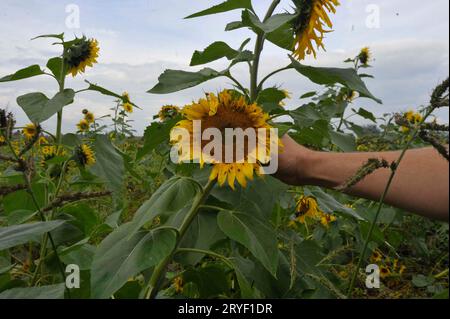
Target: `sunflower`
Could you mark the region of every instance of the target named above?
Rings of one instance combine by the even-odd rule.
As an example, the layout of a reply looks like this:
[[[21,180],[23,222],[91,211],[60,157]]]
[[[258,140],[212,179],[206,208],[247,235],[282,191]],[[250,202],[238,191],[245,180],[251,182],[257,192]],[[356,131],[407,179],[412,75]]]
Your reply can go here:
[[[263,139],[259,129],[271,129],[272,127],[267,123],[269,116],[256,104],[248,104],[244,97],[232,91],[225,90],[217,95],[207,94],[205,98],[185,107],[182,112],[185,119],[180,121],[171,132],[171,142],[178,147],[180,155],[179,161],[198,161],[202,167],[206,164],[213,164],[210,180],[218,180],[219,185],[223,186],[227,182],[232,189],[234,189],[236,180],[243,187],[247,186],[247,181],[253,179],[255,172],[259,175],[260,167],[270,162],[270,150],[281,147],[281,143],[277,137],[275,142],[268,133]],[[240,146],[234,138],[231,146],[222,137],[221,151],[216,149],[209,151],[194,151],[192,146],[194,137],[194,121],[199,121],[201,125],[201,136],[208,129],[218,129],[224,135],[225,129],[258,130],[255,143],[250,143],[247,139]],[[180,139],[179,128],[190,133],[190,141]],[[226,150],[233,150],[233,158],[225,158]],[[202,140],[201,145],[202,150],[211,142]],[[244,149],[237,149],[237,145]]]
[[[368,66],[369,61],[370,63],[371,55],[372,55],[369,47],[364,47],[360,52],[358,56],[358,59],[361,64],[365,66]]]
[[[296,220],[300,223],[305,224],[307,218],[316,219],[320,217],[322,217],[323,212],[321,212],[316,199],[314,197],[310,196],[301,196],[298,202],[297,201],[296,214]]]
[[[326,227],[328,228],[330,224],[336,222],[337,220],[338,219],[334,216],[329,214],[322,214],[321,217],[321,224]]]
[[[404,117],[410,124],[415,125],[420,124],[423,119],[422,115],[411,110],[404,114]],[[402,126],[401,128],[402,132],[407,133],[410,131],[409,127],[405,126]]]
[[[95,164],[96,162],[95,155],[90,146],[89,146],[85,144],[81,144],[75,151],[75,159],[79,165],[84,166],[90,166]]]
[[[383,255],[378,251],[374,251],[371,256],[370,259],[372,263],[378,263],[382,261],[383,257]]]
[[[127,102],[123,104],[123,109],[124,107],[125,112],[129,113],[133,113],[133,105],[131,103]]]
[[[179,276],[180,277],[176,277],[173,281],[173,285],[175,289],[176,293],[181,294],[183,292],[183,288],[184,284],[183,279]]]
[[[123,92],[122,97],[123,102],[125,103],[129,103],[131,101],[130,98],[129,93],[127,92]]]
[[[6,140],[3,135],[0,135],[0,146],[4,146],[2,145],[6,144]]]
[[[286,105],[286,103],[284,101],[286,99],[292,99],[292,97],[291,93],[286,90],[282,90],[283,95],[284,93],[284,98],[282,102],[281,100],[280,105],[281,107],[285,107]]]
[[[28,139],[30,139],[34,138],[38,131],[37,126],[34,124],[28,124],[24,127],[23,132],[24,136]]]
[[[167,105],[163,106],[158,114],[158,118],[162,121],[175,118],[180,112],[180,110],[177,106],[171,105]]]
[[[89,122],[85,119],[82,119],[77,125],[77,126],[79,130],[79,131],[84,132],[88,131],[90,127],[90,126]]]
[[[85,108],[82,112],[83,116],[84,114],[84,119],[90,124],[94,123],[95,119],[95,117],[93,113],[86,109]]]
[[[380,276],[383,280],[384,279],[391,276],[391,272],[389,268],[385,266],[381,266],[383,267],[380,267]]]
[[[94,63],[97,63],[97,59],[99,56],[99,50],[98,41],[94,39],[88,39],[84,37],[80,39],[76,39],[72,45],[67,49],[65,56],[65,62],[68,68],[68,74],[70,74],[74,77],[79,73],[84,73],[87,66],[92,67]]]
[[[294,56],[300,60],[304,60],[307,55],[313,54],[316,59],[317,55],[315,46],[319,49],[321,48],[325,50],[324,43],[323,45],[324,34],[330,32],[333,25],[329,17],[329,13],[336,13],[336,8],[339,4],[339,0],[294,0],[298,16],[294,24],[295,40]]]

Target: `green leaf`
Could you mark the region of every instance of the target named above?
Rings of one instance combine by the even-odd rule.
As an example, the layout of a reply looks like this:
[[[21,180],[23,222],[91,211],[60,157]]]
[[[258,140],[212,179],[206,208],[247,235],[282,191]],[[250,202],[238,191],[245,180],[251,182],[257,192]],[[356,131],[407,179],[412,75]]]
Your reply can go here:
[[[125,169],[123,159],[121,155],[116,149],[107,136],[103,135],[97,135],[93,145],[93,149],[95,153],[96,163],[91,169],[92,173],[106,181],[109,189],[116,193],[120,193],[123,187],[124,173]]]
[[[372,112],[368,111],[363,108],[360,108],[358,111],[354,110],[353,111],[360,116],[371,121],[375,123],[377,123],[377,120],[375,116]]]
[[[293,50],[295,44],[294,41],[292,26],[292,22],[291,24],[290,22],[285,24],[273,31],[267,34],[266,39],[281,48],[284,49],[291,51]]]
[[[53,57],[55,58],[52,58],[48,61],[47,66],[54,76],[58,79],[61,77],[61,69],[63,62],[62,58],[58,57]]]
[[[235,21],[228,24],[227,25],[225,29],[225,31],[231,31],[243,28],[246,26],[241,22],[243,21]]]
[[[290,111],[289,114],[294,120],[296,125],[301,129],[313,126],[316,122],[324,119],[324,116],[318,111],[317,107],[313,104],[306,104],[308,105],[304,105],[293,111]]]
[[[276,276],[278,264],[278,257],[277,238],[273,228],[270,224],[262,221],[252,215],[235,211],[223,211],[218,214],[218,223],[220,228],[227,236],[245,246],[255,256],[274,277]]]
[[[276,14],[272,16],[265,22],[261,22],[257,16],[248,10],[247,10],[242,12],[242,21],[244,25],[249,27],[257,33],[263,33],[267,34],[273,32],[292,21],[297,16],[292,14],[286,13],[280,14]]]
[[[48,222],[39,222],[28,224],[11,226],[7,227],[0,227],[0,251],[13,247],[24,244],[30,241],[39,242],[40,236],[57,228],[66,222],[64,221],[50,221]]]
[[[186,234],[180,244],[180,248],[192,248],[204,250],[209,250],[220,240],[225,239],[224,235],[217,225],[217,213],[206,212],[199,215],[195,218]],[[203,258],[204,254],[192,253],[184,253],[177,256],[177,261],[184,265],[195,265]]]
[[[136,160],[140,160],[145,156],[149,154],[160,145],[165,142],[168,142],[170,138],[170,132],[175,125],[180,119],[176,118],[162,123],[158,122],[154,122],[149,126],[146,129],[144,133],[144,144],[142,148],[138,149]]]
[[[321,188],[315,187],[306,187],[305,190],[305,195],[310,195],[316,198],[319,204],[320,209],[327,213],[341,213],[345,215],[356,219],[362,221],[364,220],[356,211],[350,208],[346,207],[335,199],[334,197],[324,192]]]
[[[185,18],[189,19],[203,16],[226,12],[238,9],[247,9],[252,10],[252,7],[251,0],[228,0],[216,6],[215,6],[197,13],[191,15]]]
[[[300,130],[297,136],[297,141],[302,144],[313,145],[319,147],[323,147],[329,143],[330,139],[330,129],[329,122],[325,120],[317,120],[312,126],[306,127]]]
[[[215,42],[209,46],[203,51],[195,51],[191,60],[190,66],[195,66],[204,64],[218,60],[225,57],[229,60],[231,60],[237,56],[239,52],[233,49],[227,44],[224,42]]]
[[[89,88],[88,86],[87,90],[94,91],[98,92],[104,95],[114,97],[118,99],[123,101],[124,103],[126,102],[130,102],[133,106],[137,107],[139,107],[130,101],[126,101],[123,96],[113,92],[107,89],[92,83],[86,80],[84,81],[89,84]]]
[[[330,130],[330,135],[331,141],[334,145],[338,146],[342,151],[347,152],[352,152],[356,151],[356,140],[354,135],[352,134],[347,134],[339,132],[331,131]]]
[[[34,40],[42,38],[53,38],[60,39],[62,42],[64,39],[64,33],[60,33],[62,34],[51,34],[41,35],[33,38],[30,40]]]
[[[203,268],[196,270],[187,270],[183,275],[183,281],[186,283],[194,283],[197,287],[200,295],[199,297],[204,299],[216,297],[226,292],[229,288],[228,280],[227,279],[227,275],[223,268],[216,265],[208,265]]]
[[[154,94],[165,94],[177,92],[186,89],[194,87],[202,83],[225,75],[221,73],[209,68],[205,68],[197,72],[191,72],[175,70],[166,70],[159,78],[159,83],[147,92]]]
[[[308,78],[313,82],[317,84],[324,85],[333,85],[337,83],[341,84],[350,89],[359,93],[361,97],[366,97],[372,99],[378,103],[382,104],[382,101],[373,96],[367,88],[365,84],[358,75],[354,69],[348,68],[344,69],[338,68],[328,68],[305,66],[300,63],[291,56],[292,66],[300,73]]]
[[[60,257],[62,262],[67,265],[74,264],[78,266],[82,271],[91,269],[92,264],[96,249],[96,247],[85,243],[83,244],[77,244],[71,247],[65,249],[60,252]]]
[[[17,100],[18,105],[21,106],[24,111],[27,115],[30,120],[34,123],[40,123],[44,122],[60,111],[66,106],[73,103],[75,95],[74,90],[70,89],[65,89],[64,91],[56,94],[52,99],[48,99],[44,94],[39,92],[35,93],[31,93],[18,97]]]
[[[316,95],[318,93],[315,91],[311,91],[313,92],[308,92],[304,94],[299,98],[301,99],[305,99],[310,98]]]
[[[30,78],[36,76],[43,75],[44,73],[41,69],[39,65],[34,65],[20,70],[13,74],[8,75],[1,78],[0,79],[0,83],[3,82],[7,82],[20,80]]]
[[[91,273],[91,285],[92,297],[96,299],[103,299],[108,298],[121,288],[129,279],[137,275],[141,272],[156,265],[169,255],[175,247],[176,241],[176,234],[170,230],[153,230],[149,232],[145,231],[134,233],[130,236],[130,231],[133,225],[129,223],[118,228],[106,238],[102,242],[99,246],[94,257]]]
[[[149,200],[142,205],[136,213],[133,219],[133,232],[135,232],[150,221],[159,216],[163,221],[170,217],[173,214],[184,208],[200,191],[199,185],[198,185],[191,180],[186,178],[174,177],[162,185],[153,195],[150,200]]]
[[[263,110],[268,113],[269,113],[274,110],[280,108],[280,104],[286,97],[285,93],[283,91],[276,88],[267,88],[259,93],[257,100],[258,105],[262,106]]]
[[[0,299],[33,299],[37,300],[58,299],[64,299],[65,285],[63,282],[62,284],[58,284],[49,286],[34,287],[22,288],[15,288],[5,291],[0,294]]]

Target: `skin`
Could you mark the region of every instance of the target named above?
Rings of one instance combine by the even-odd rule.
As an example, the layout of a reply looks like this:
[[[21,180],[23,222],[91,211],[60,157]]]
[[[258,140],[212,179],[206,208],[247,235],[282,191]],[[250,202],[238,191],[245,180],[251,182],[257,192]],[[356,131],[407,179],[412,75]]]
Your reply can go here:
[[[449,222],[449,164],[433,147],[408,151],[399,167],[392,185],[386,199],[385,203],[428,218]],[[312,151],[296,143],[293,139],[286,135],[283,139],[284,150],[279,159],[279,170],[276,177],[288,184],[296,186],[318,186],[333,189],[345,184],[368,160],[374,158],[387,160],[389,163],[397,161],[400,156],[400,152],[357,153],[329,153]],[[347,194],[376,201],[380,199],[385,189],[391,173],[390,169],[380,169],[366,178],[347,192]]]

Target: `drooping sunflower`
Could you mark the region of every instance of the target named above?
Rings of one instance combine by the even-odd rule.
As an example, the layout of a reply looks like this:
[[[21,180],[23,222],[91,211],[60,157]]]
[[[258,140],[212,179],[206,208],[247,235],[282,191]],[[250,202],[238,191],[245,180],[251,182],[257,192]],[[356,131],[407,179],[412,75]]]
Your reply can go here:
[[[99,56],[99,48],[98,41],[94,39],[88,39],[84,37],[80,39],[76,39],[72,45],[67,49],[65,56],[65,61],[68,70],[68,74],[72,74],[73,78],[77,75],[85,72],[86,67],[92,67],[96,63]]]
[[[28,124],[23,128],[23,133],[24,135],[27,139],[31,139],[35,137],[38,131],[37,126],[34,124]]]
[[[296,212],[296,221],[305,225],[307,218],[314,219],[321,218],[324,213],[320,210],[319,206],[316,199],[314,197],[310,196],[301,196],[297,203]]]
[[[361,51],[359,55],[358,54],[358,59],[361,64],[365,66],[368,66],[369,63],[371,58],[371,52],[369,47],[364,47]]]
[[[77,126],[79,130],[79,131],[84,132],[88,131],[90,127],[90,126],[89,122],[85,119],[82,119],[77,125]]]
[[[95,164],[96,162],[95,155],[91,147],[85,144],[83,144],[76,148],[75,152],[75,156],[74,156],[77,163],[82,166],[90,166]]]
[[[307,55],[313,54],[316,59],[317,56],[316,48],[325,50],[323,42],[325,33],[331,32],[333,25],[328,14],[336,12],[336,7],[340,4],[338,0],[294,0],[294,2],[298,16],[294,23],[295,41],[295,45],[294,56],[300,60],[304,60]]]
[[[158,118],[163,122],[167,120],[175,118],[179,114],[181,110],[177,106],[171,105],[166,105],[164,106],[163,106],[158,114]]]
[[[256,104],[249,104],[244,97],[233,91],[225,90],[217,95],[209,94],[204,98],[185,107],[182,112],[185,119],[180,121],[173,129],[171,135],[171,142],[179,147],[180,161],[198,161],[202,167],[206,164],[213,164],[210,180],[218,180],[219,185],[223,186],[227,182],[234,190],[236,180],[242,187],[246,187],[248,180],[252,180],[255,174],[259,174],[260,167],[270,162],[271,151],[282,146],[278,138],[270,138],[269,130],[272,128],[268,123],[269,116]],[[213,141],[201,140],[201,150],[197,151],[193,149],[194,135],[194,121],[199,121],[201,128],[201,136],[207,129],[218,129],[221,133],[220,149],[204,150]],[[226,129],[240,129],[245,132],[254,130],[256,139],[252,144],[246,138],[242,145],[234,138],[232,144],[225,137]],[[179,128],[190,133],[190,140],[180,139]],[[233,158],[226,158],[226,151],[233,151]],[[266,129],[266,135],[263,139],[263,134],[258,134],[259,129]]]
[[[125,111],[125,112],[129,113],[133,113],[133,105],[130,103],[128,102],[123,104],[123,108]]]

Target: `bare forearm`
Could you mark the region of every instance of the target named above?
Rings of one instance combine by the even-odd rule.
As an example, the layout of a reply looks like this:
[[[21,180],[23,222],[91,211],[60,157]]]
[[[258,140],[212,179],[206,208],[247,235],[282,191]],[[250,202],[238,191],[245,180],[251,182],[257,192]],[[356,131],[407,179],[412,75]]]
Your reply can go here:
[[[432,148],[413,150],[407,152],[397,171],[391,187],[386,198],[386,203],[426,217],[448,221],[449,217],[449,169],[448,162],[444,159]],[[400,152],[367,153],[325,153],[308,151],[301,154],[303,164],[299,173],[304,184],[321,186],[329,188],[335,188],[342,185],[350,178],[371,158],[384,159],[390,163],[397,161],[400,156]],[[391,173],[390,169],[381,169],[366,178],[348,191],[349,195],[375,200],[380,199],[386,187]]]

